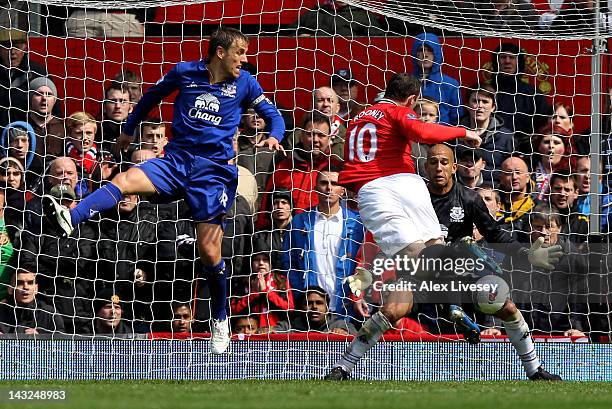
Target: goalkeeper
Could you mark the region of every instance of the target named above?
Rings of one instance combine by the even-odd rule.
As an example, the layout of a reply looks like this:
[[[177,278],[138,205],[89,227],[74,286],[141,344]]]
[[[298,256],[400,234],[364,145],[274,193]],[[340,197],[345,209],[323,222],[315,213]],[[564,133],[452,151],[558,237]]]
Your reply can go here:
[[[533,245],[531,251],[515,240],[496,223],[482,199],[475,191],[455,182],[454,179],[457,168],[453,152],[448,146],[440,144],[432,147],[428,153],[425,165],[425,175],[429,181],[428,188],[434,209],[440,223],[448,229],[447,241],[451,243],[459,242],[463,238],[471,236],[475,225],[489,244],[504,244],[499,250],[510,256],[522,256],[535,266],[551,270],[555,267],[551,264],[558,261],[562,254],[561,246],[552,246],[548,248],[541,248],[542,240]],[[521,313],[509,298],[501,309],[494,314],[502,321],[508,336],[519,356],[527,376],[533,379],[543,379],[550,380],[558,378],[542,369],[529,333],[529,329]],[[470,239],[466,244],[458,247],[470,251],[476,257],[488,258]],[[461,154],[474,154],[475,150],[459,147]],[[496,264],[491,269],[499,270]]]
[[[559,245],[546,248],[541,247],[543,240],[537,242],[529,249],[523,247],[508,236],[494,222],[480,196],[475,192],[452,181],[456,168],[452,150],[445,145],[439,144],[432,147],[428,155],[425,168],[430,183],[429,187],[433,206],[440,223],[448,228],[448,240],[457,240],[472,233],[474,223],[480,229],[489,241],[506,243],[507,252],[520,255],[524,254],[534,266],[550,269],[562,254]],[[386,303],[381,310],[365,323],[340,360],[325,378],[332,380],[345,380],[358,361],[377,341],[384,332],[391,327],[391,323],[411,312],[414,297],[410,294],[399,302],[397,296],[391,298],[391,302]],[[527,376],[532,380],[560,380],[560,376],[551,374],[543,369],[536,352],[527,324],[513,302],[509,298],[495,314],[502,319],[509,338],[517,352]],[[443,246],[438,245],[428,247],[420,254],[426,257],[443,259],[474,258],[485,259],[492,270],[500,270],[480,249],[469,241],[463,241],[458,244]],[[369,284],[368,273],[362,269],[350,282],[352,289],[359,291]],[[465,332],[467,340],[476,343],[479,339],[479,328],[466,319],[465,326],[474,325],[473,335]],[[463,314],[460,308],[450,305],[450,314]],[[417,272],[417,278],[424,280],[430,278],[424,276],[430,272]]]
[[[257,146],[283,151],[279,143],[285,133],[285,124],[278,110],[264,95],[261,86],[248,72],[241,70],[241,65],[247,62],[248,39],[239,30],[221,27],[211,35],[208,50],[208,58],[204,60],[179,63],[145,93],[126,122],[123,133],[117,140],[117,148],[122,151],[132,140],[134,130],[153,108],[166,96],[178,90],[174,106],[173,130],[174,137],[165,148],[165,157],[143,162],[116,176],[111,182],[87,197],[71,210],[66,209],[51,196],[43,196],[43,210],[46,217],[70,236],[74,227],[97,213],[114,207],[124,195],[133,194],[147,195],[158,194],[163,201],[184,198],[191,210],[196,227],[198,247],[211,292],[211,352],[218,354],[226,352],[230,339],[226,306],[227,300],[225,264],[221,256],[221,242],[225,221],[225,215],[234,202],[237,185],[237,167],[227,163],[234,155],[232,139],[243,114],[250,106],[271,125],[270,136]]]

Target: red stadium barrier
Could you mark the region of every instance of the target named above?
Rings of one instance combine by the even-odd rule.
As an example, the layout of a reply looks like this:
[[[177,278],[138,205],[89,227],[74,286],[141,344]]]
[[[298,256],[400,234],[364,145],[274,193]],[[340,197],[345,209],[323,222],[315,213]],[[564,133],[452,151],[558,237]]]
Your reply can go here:
[[[252,37],[249,51],[250,61],[256,64],[259,72],[258,79],[266,91],[274,96],[276,102],[286,108],[308,109],[314,87],[330,84],[330,74],[341,68],[350,68],[360,84],[362,99],[370,100],[383,88],[386,78],[393,72],[412,71],[412,61],[409,57],[412,43],[411,37],[359,38],[352,41],[344,38],[272,37]],[[140,39],[65,39],[49,37],[30,39],[31,58],[43,63],[57,82],[61,97],[65,97],[66,113],[82,110],[95,114],[100,113],[103,90],[113,76],[122,69],[130,69],[140,73],[147,84],[155,83],[176,62],[201,58],[206,51],[206,42],[196,38],[169,37]],[[555,102],[573,103],[576,116],[574,121],[577,129],[589,127],[590,105],[590,56],[586,51],[591,45],[589,41],[552,41],[522,40],[521,47],[537,56],[528,58],[528,68],[538,74],[529,77],[539,88],[555,96]],[[443,39],[445,59],[444,72],[458,79],[460,66],[462,86],[471,86],[479,77],[490,75],[491,52],[504,39],[447,37]],[[162,110],[164,120],[171,121],[171,104],[165,104]],[[608,72],[604,66],[602,72]]]

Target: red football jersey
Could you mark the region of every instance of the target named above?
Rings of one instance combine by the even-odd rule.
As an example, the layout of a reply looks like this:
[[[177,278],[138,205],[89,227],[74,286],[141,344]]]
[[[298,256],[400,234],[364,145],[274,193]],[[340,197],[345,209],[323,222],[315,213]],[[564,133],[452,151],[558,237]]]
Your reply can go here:
[[[400,173],[415,173],[414,165],[411,155],[411,141],[428,144],[434,144],[465,137],[467,129],[427,123],[422,122],[411,108],[398,105],[392,101],[385,99],[363,111],[350,120],[346,135],[344,159],[345,163],[339,178],[339,183],[357,192],[363,185],[378,178]]]

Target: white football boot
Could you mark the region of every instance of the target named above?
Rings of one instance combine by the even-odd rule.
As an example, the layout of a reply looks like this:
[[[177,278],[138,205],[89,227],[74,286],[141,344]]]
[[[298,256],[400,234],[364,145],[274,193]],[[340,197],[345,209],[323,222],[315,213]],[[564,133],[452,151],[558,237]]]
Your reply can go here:
[[[229,319],[226,318],[225,320],[212,320],[210,346],[211,353],[216,354],[223,354],[227,349],[230,343],[230,338]]]
[[[65,237],[70,236],[74,229],[71,222],[71,217],[69,209],[62,205],[58,200],[58,199],[51,195],[43,195],[42,200],[42,205],[43,213],[47,220],[55,226]]]

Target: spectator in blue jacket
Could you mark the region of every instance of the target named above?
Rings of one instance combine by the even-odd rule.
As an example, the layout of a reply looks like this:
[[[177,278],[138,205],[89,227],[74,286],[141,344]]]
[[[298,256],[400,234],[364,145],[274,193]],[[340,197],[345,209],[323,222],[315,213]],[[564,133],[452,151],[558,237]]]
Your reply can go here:
[[[457,125],[463,113],[463,109],[461,105],[460,86],[459,82],[455,79],[442,73],[443,56],[442,49],[439,39],[436,35],[429,33],[422,33],[417,36],[413,44],[411,55],[414,59],[413,70],[413,74],[422,81],[421,89],[422,96],[429,97],[439,103],[440,116],[439,117],[439,123],[450,125]]]
[[[350,291],[343,282],[345,278],[353,274],[356,266],[355,257],[364,240],[364,229],[357,212],[349,209],[341,203],[341,198],[345,192],[343,187],[338,184],[338,170],[323,170],[318,176],[316,188],[319,198],[319,205],[293,218],[290,229],[290,239],[284,242],[285,248],[284,259],[296,305],[300,305],[307,287],[316,286],[323,288],[330,296],[330,311],[344,316],[349,315],[350,310],[343,302],[349,299]]]

